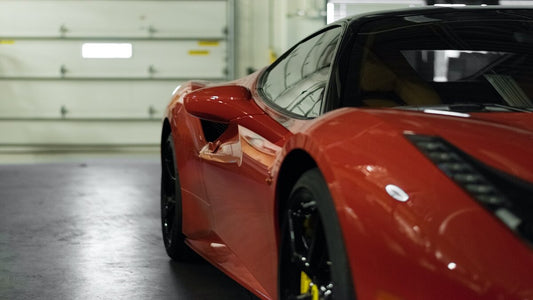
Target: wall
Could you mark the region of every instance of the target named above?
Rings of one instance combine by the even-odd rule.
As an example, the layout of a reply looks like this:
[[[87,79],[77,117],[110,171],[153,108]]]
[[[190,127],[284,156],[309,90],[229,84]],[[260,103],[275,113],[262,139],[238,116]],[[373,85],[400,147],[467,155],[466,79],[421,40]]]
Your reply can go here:
[[[237,77],[243,76],[254,70],[261,69],[301,39],[319,29],[326,24],[325,14],[326,0],[236,0],[236,54],[237,58],[236,69]]]
[[[236,12],[236,54],[237,58],[236,65],[236,73],[237,77],[245,76],[250,70],[257,70],[269,64],[273,58],[279,56],[290,47],[303,38],[324,26],[326,22],[325,12],[328,3],[334,8],[335,14],[334,19],[375,11],[425,6],[425,0],[283,0],[235,0]],[[533,5],[533,0],[500,0],[501,5]]]
[[[223,80],[234,75],[225,73],[229,68],[229,54],[234,52],[228,42],[227,28],[231,26],[226,11],[230,0],[186,1],[111,0],[0,0],[0,102],[0,150],[13,151],[17,149],[47,150],[60,148],[77,149],[83,148],[152,147],[158,145],[161,128],[161,118],[172,92],[177,85],[188,79]],[[86,45],[103,44],[108,46],[119,44],[130,48],[126,56],[101,58],[87,57],[82,50]]]

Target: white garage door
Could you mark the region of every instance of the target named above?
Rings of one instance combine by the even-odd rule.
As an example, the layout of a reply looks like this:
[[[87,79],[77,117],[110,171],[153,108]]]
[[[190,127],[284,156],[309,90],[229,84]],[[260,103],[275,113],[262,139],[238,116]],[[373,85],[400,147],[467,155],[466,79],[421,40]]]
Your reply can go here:
[[[233,54],[231,17],[233,9],[232,1],[75,1],[18,0],[14,1],[0,1],[0,150],[24,147],[34,148],[79,147],[105,147],[154,146],[159,142],[161,118],[172,91],[179,83],[189,79],[222,80],[233,77]]]

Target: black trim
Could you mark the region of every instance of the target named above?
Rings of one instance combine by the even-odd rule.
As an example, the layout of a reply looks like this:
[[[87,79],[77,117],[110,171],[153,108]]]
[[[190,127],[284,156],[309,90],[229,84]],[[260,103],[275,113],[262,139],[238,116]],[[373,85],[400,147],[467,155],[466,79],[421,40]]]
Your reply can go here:
[[[435,136],[413,135],[404,135],[411,142],[444,173],[482,206],[503,221],[497,214],[500,209],[504,209],[510,212],[519,219],[520,223],[514,228],[508,227],[533,247],[533,183],[527,181],[487,165],[461,150],[442,138]],[[476,177],[476,180],[461,180],[460,176],[465,174]],[[481,186],[490,191],[479,191],[471,186]],[[454,163],[458,168],[450,168]]]
[[[207,142],[213,142],[217,140],[227,129],[229,125],[225,123],[221,123],[208,121],[204,120],[200,120],[204,136]]]

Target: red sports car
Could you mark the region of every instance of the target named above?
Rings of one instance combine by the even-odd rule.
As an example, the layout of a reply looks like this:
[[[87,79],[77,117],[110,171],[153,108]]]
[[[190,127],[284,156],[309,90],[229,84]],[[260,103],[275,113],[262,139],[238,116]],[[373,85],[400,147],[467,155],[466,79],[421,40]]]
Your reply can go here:
[[[480,8],[428,8],[370,14],[338,21],[303,40],[266,68],[244,78],[223,84],[195,81],[185,83],[175,91],[164,120],[161,143],[162,175],[161,198],[162,228],[166,251],[173,260],[190,259],[192,249],[262,299],[533,299],[533,9],[494,7]]]

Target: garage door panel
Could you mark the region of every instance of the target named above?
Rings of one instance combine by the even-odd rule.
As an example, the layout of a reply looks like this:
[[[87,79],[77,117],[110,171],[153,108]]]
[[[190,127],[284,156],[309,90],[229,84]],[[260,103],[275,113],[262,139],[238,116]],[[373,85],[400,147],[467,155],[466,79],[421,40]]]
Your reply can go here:
[[[6,82],[0,81],[0,90],[4,91],[0,95],[0,119],[22,118],[27,119],[54,118],[87,118],[100,119],[115,118],[119,119],[130,118],[150,118],[161,119],[166,106],[170,100],[171,92],[180,82],[170,81],[149,82],[141,81],[98,82],[97,86],[94,82],[78,81],[67,81],[51,83],[44,81],[30,82],[26,81]]]
[[[86,41],[53,40],[13,40],[8,43],[0,44],[0,76],[5,77],[102,77],[107,78],[111,77],[158,78],[166,77],[175,78],[224,78],[226,65],[226,43],[222,41],[212,41],[208,43],[201,41],[121,41],[119,43],[127,43],[132,45],[132,58],[82,58],[82,46]]]
[[[55,147],[59,145],[103,145],[126,146],[136,144],[158,146],[163,113],[174,89],[180,83],[190,79],[227,80],[233,73],[233,24],[227,21],[232,14],[234,2],[227,0],[174,1],[122,0],[62,0],[1,0],[0,5],[0,105],[0,147]],[[88,58],[82,56],[82,46],[88,43],[125,43],[131,45],[131,55],[124,58]]]
[[[18,147],[22,146],[37,147],[76,146],[95,145],[118,146],[145,146],[156,145],[160,142],[161,124],[157,121],[147,121],[143,122],[135,121],[81,121],[56,120],[52,121],[35,121],[31,124],[24,121],[0,121],[0,126],[3,130],[0,133],[0,147]],[[8,134],[14,132],[18,134]]]
[[[70,37],[114,37],[118,36],[141,37],[224,38],[226,28],[226,1],[44,1],[40,0],[30,1],[4,1],[0,5],[0,36],[8,36],[29,37],[42,36],[55,37],[59,36]]]

